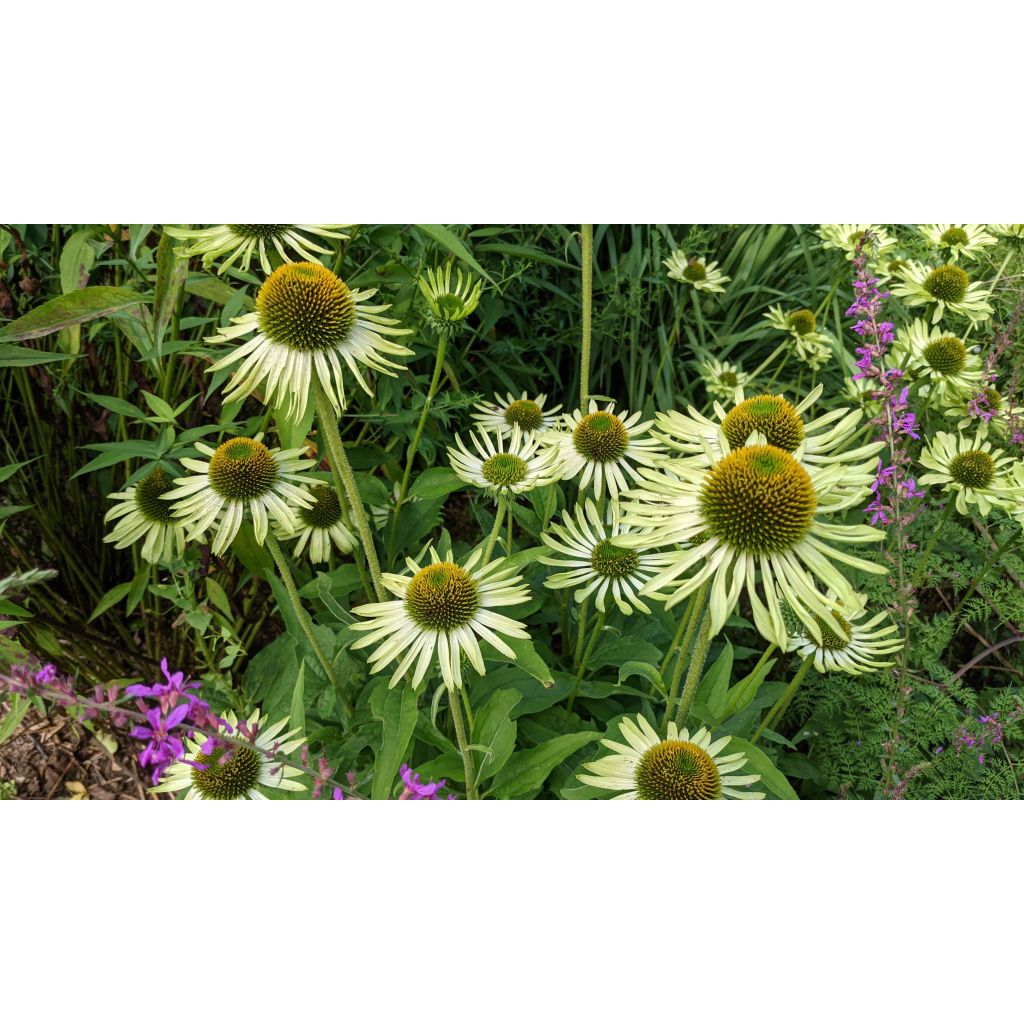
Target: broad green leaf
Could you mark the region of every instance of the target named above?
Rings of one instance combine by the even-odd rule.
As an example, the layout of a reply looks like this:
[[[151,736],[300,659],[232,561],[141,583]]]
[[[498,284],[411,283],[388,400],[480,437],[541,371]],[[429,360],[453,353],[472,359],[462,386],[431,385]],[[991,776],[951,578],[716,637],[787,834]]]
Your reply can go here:
[[[305,733],[304,681],[305,665],[304,661],[300,663],[293,690],[290,711],[289,729],[298,729],[301,735]]]
[[[610,633],[600,641],[588,665],[588,672],[609,665],[620,665],[627,661],[636,661],[655,663],[660,660],[661,651],[649,642],[629,634],[618,636]]]
[[[495,285],[494,281],[482,266],[476,261],[465,244],[444,225],[417,224],[417,228],[426,234],[441,246],[474,269],[493,285]]]
[[[517,751],[509,759],[504,768],[495,779],[495,783],[490,795],[497,799],[510,799],[529,795],[541,787],[553,769],[580,748],[602,736],[601,732],[580,732],[557,737],[528,750]]]
[[[251,296],[240,293],[225,281],[210,274],[204,273],[199,275],[187,278],[185,285],[186,292],[192,295],[220,305],[225,306],[234,301],[241,304],[248,312],[254,308],[254,302]]]
[[[426,470],[419,475],[409,492],[409,498],[432,498],[445,497],[449,494],[466,486],[449,467],[435,467]]]
[[[623,662],[619,669],[618,679],[620,683],[635,675],[647,679],[661,694],[667,694],[667,689],[658,668],[649,663],[635,660]]]
[[[95,262],[95,251],[90,243],[96,231],[95,227],[87,227],[74,232],[63,246],[60,259],[60,272],[61,290],[65,296],[84,289],[87,285],[90,270]]]
[[[748,760],[742,771],[743,774],[761,774],[761,784],[753,784],[753,788],[763,787],[781,799],[794,800],[800,799],[786,778],[770,759],[766,753],[746,740],[734,735],[723,753],[744,753]]]
[[[184,284],[189,261],[178,256],[174,252],[176,241],[163,231],[157,250],[156,261],[157,266],[154,293],[154,328],[156,344],[159,352],[166,330],[174,316]]]
[[[211,576],[207,576],[205,582],[207,598],[213,606],[225,616],[231,622],[233,614],[228,596],[222,586]]]
[[[750,704],[756,696],[760,687],[778,660],[770,657],[753,672],[749,674],[729,689],[721,716],[722,720],[742,710]]]
[[[129,592],[132,586],[132,580],[115,586],[105,593],[88,619],[89,623],[111,608],[125,598]]]
[[[283,407],[274,407],[274,418],[282,448],[286,449],[301,447],[306,443],[313,421],[315,409],[314,402],[308,397],[304,409],[297,418],[293,417]]]
[[[20,512],[28,510],[35,506],[30,505],[21,505],[17,506],[0,506],[0,521],[1,521]]]
[[[723,651],[704,675],[697,690],[696,699],[704,703],[715,718],[720,719],[726,706],[726,696],[730,681],[733,663],[733,650],[730,641],[726,639]]]
[[[31,706],[31,701],[14,693],[10,698],[10,710],[0,720],[0,745],[6,742],[13,734]]]
[[[102,407],[125,417],[143,419],[146,415],[141,409],[129,402],[116,396],[101,395],[93,393],[86,393],[86,397]]]
[[[516,655],[515,664],[520,667],[536,679],[546,688],[554,687],[554,680],[550,666],[537,654],[532,640],[507,637],[502,637]],[[508,660],[502,655],[495,655],[503,660]]]
[[[0,328],[0,342],[14,342],[43,337],[56,332],[62,328],[107,316],[117,311],[139,306],[149,301],[145,297],[128,289],[106,286],[92,286],[55,298],[30,311],[17,320]]]
[[[478,782],[493,776],[502,768],[514,750],[518,727],[511,717],[511,712],[521,699],[521,693],[512,689],[503,689],[492,694],[490,698],[475,715],[472,732],[472,743],[489,749],[489,754],[478,760],[481,766],[478,770]],[[456,700],[461,698],[456,694],[451,699]]]
[[[374,775],[371,793],[371,799],[387,799],[393,787],[415,727],[418,714],[417,695],[410,686],[402,685],[388,691],[384,700],[382,718],[382,741],[374,763]]]
[[[156,395],[146,391],[142,391],[142,396],[150,408],[160,419],[173,422],[175,418],[173,408],[163,399]]]
[[[41,351],[13,344],[0,344],[0,367],[30,366],[72,360],[80,357],[74,353]]]
[[[21,468],[37,460],[40,456],[36,456],[35,458],[2,466],[0,466],[0,484],[11,477]]]

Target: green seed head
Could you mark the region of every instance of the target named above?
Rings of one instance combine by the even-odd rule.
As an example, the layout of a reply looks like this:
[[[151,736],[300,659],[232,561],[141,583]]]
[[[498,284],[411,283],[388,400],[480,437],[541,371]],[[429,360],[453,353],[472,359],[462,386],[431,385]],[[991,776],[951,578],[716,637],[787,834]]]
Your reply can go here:
[[[638,799],[647,800],[697,800],[718,799],[721,794],[721,778],[713,758],[702,748],[690,742],[666,740],[647,750],[641,757],[635,771],[635,781]]]
[[[733,449],[741,447],[755,430],[765,436],[769,444],[789,452],[794,451],[804,439],[805,434],[803,422],[795,407],[781,396],[766,395],[745,400],[728,412],[723,422],[723,430]]]
[[[908,265],[905,260],[896,259],[889,262],[886,268],[888,273],[895,276],[901,273]]]
[[[277,467],[269,450],[258,440],[246,438],[234,438],[220,445],[211,459],[209,467],[209,479],[214,490],[221,496],[231,500],[244,500],[258,497],[270,490],[277,476]]]
[[[791,313],[788,318],[789,327],[798,334],[802,336],[815,332],[816,327],[816,319],[815,315],[811,310],[804,308]]]
[[[274,342],[305,352],[321,351],[338,347],[346,340],[356,320],[355,302],[346,284],[329,270],[316,262],[283,263],[263,284],[256,301],[260,330]]]
[[[136,506],[145,518],[153,522],[170,523],[175,519],[172,513],[172,502],[161,500],[160,496],[172,488],[174,483],[164,469],[158,468],[136,485],[134,496]]]
[[[496,488],[506,488],[522,482],[527,477],[528,467],[525,461],[517,456],[509,453],[500,453],[490,457],[483,464],[481,470],[483,477]]]
[[[941,374],[954,374],[959,372],[964,368],[967,358],[967,349],[964,343],[958,338],[951,336],[944,336],[928,344],[924,349],[922,354],[924,359],[933,370]]]
[[[782,449],[766,445],[735,449],[708,472],[699,500],[701,511],[711,533],[737,550],[757,555],[790,551],[810,530],[817,506],[816,493],[807,472],[792,456]]]
[[[424,629],[435,632],[449,632],[470,622],[480,603],[476,585],[464,569],[452,563],[443,562],[431,565],[419,571],[412,579],[407,587],[405,599],[406,608],[413,620]]]
[[[597,574],[603,577],[611,579],[620,579],[628,576],[636,570],[639,564],[639,555],[633,550],[619,547],[606,540],[601,542],[593,549],[591,561],[592,567]]]
[[[243,238],[270,241],[281,236],[294,225],[272,224],[232,224],[227,226],[237,235]]]
[[[735,388],[739,382],[735,371],[725,370],[719,376],[719,380],[721,384],[731,388]]]
[[[538,404],[530,400],[518,400],[511,403],[505,411],[504,416],[505,422],[510,426],[518,425],[525,432],[531,432],[541,428],[543,421],[542,410]]]
[[[962,246],[967,244],[969,240],[968,234],[964,229],[957,227],[951,227],[944,232],[940,238],[941,243],[947,247]]]
[[[987,452],[979,450],[972,450],[957,455],[951,460],[948,469],[949,473],[953,480],[966,487],[976,489],[985,487],[990,484],[995,475],[995,462]]]
[[[624,455],[628,447],[629,435],[622,421],[610,412],[595,412],[584,416],[574,431],[573,439],[576,450],[587,459],[594,462],[609,462],[616,461]]]
[[[205,768],[192,768],[191,773],[192,782],[207,800],[231,800],[240,798],[256,785],[260,775],[261,755],[251,748],[239,746],[227,749],[218,747],[210,754],[199,753],[192,759]]]
[[[982,392],[986,401],[988,410],[993,411],[999,411],[1002,406],[1002,399],[998,390],[993,387],[983,387]]]
[[[822,637],[819,647],[823,650],[841,650],[849,646],[853,631],[851,623],[834,610],[830,613],[833,620],[830,624],[819,616],[815,616],[815,620],[821,631]]]
[[[299,508],[298,513],[304,525],[321,528],[328,528],[338,522],[341,518],[341,505],[336,491],[331,487],[320,485],[310,489],[309,494],[314,500],[314,505],[309,508]]]
[[[966,294],[969,283],[969,277],[961,268],[950,265],[945,265],[932,271],[925,280],[924,287],[936,300],[948,303],[960,302]]]
[[[687,264],[682,273],[683,278],[687,281],[695,283],[706,280],[707,275],[705,265],[695,259],[691,259]]]

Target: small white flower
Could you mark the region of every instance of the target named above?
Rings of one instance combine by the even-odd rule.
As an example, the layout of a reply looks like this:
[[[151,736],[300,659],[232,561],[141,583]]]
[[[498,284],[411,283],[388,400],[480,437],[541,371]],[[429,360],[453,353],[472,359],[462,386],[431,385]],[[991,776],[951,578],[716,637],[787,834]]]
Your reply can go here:
[[[920,225],[918,229],[921,233],[935,248],[947,250],[954,261],[961,255],[974,258],[986,248],[997,243],[997,238],[987,233],[983,225],[973,224],[934,224],[932,225]]]
[[[697,290],[721,293],[725,291],[724,285],[731,280],[719,270],[717,261],[702,262],[694,257],[687,258],[683,250],[677,249],[662,263],[668,268],[668,276],[672,279],[691,286]]]
[[[506,435],[510,434],[514,426],[518,426],[524,433],[541,432],[554,426],[557,420],[557,413],[563,408],[560,404],[548,409],[544,408],[547,397],[544,393],[531,399],[524,390],[518,399],[508,392],[503,400],[499,394],[494,394],[494,402],[486,402],[476,403],[473,418],[477,425],[491,431],[498,430]]]
[[[524,435],[516,424],[507,439],[499,430],[493,437],[483,430],[475,431],[469,435],[476,453],[469,450],[457,433],[456,446],[447,448],[453,470],[459,478],[496,496],[504,494],[519,494],[550,483],[560,478],[559,469],[556,465],[557,451],[550,447],[541,448],[541,436],[536,433]]]

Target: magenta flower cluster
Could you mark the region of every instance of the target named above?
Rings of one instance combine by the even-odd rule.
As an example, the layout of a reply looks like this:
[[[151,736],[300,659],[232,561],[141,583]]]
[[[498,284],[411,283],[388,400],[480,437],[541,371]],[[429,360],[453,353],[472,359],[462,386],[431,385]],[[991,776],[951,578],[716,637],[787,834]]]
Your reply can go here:
[[[1003,742],[1003,730],[998,711],[987,715],[979,716],[976,720],[977,724],[961,725],[952,741],[952,747],[959,758],[965,751],[975,754],[978,765],[985,765],[985,747],[995,747]],[[936,754],[941,753],[944,748],[940,746],[936,750]]]
[[[400,800],[435,800],[442,798],[437,794],[446,784],[446,780],[442,779],[436,782],[421,783],[419,774],[413,772],[407,764],[403,764],[399,772],[402,779],[404,788],[402,793],[399,797]],[[448,794],[448,799],[454,799],[454,794]]]
[[[866,248],[872,244],[871,233],[866,233],[857,244],[854,257],[855,279],[853,283],[855,299],[845,315],[858,318],[851,330],[863,339],[864,344],[856,348],[858,372],[853,375],[853,380],[872,380],[876,385],[870,396],[882,404],[882,412],[871,421],[880,429],[876,439],[888,442],[891,462],[879,459],[876,477],[871,487],[872,500],[865,510],[871,517],[871,524],[887,526],[895,522],[904,527],[916,516],[916,512],[907,515],[900,512],[900,502],[924,497],[909,471],[911,459],[906,447],[909,440],[919,440],[917,416],[909,407],[909,387],[902,385],[903,371],[898,368],[886,368],[884,359],[894,339],[894,323],[881,320],[883,300],[890,295],[877,287],[879,280],[868,273]]]

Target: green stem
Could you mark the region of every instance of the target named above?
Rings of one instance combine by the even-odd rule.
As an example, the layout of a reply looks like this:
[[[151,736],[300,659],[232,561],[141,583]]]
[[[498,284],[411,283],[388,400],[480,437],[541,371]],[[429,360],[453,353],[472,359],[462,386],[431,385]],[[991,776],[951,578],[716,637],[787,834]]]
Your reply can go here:
[[[504,520],[504,511],[506,503],[504,496],[498,498],[498,506],[495,512],[494,523],[488,538],[483,560],[481,565],[485,565],[490,562],[494,548]]]
[[[598,617],[576,673],[576,680],[572,691],[568,699],[566,710],[571,711],[586,668],[592,656],[601,635],[606,619],[606,612],[601,610]]]
[[[915,587],[919,586],[924,573],[927,560],[933,550],[942,530],[954,509],[955,501],[952,496],[948,500],[940,522],[933,532],[930,540],[918,562],[918,568],[911,580],[911,586]]]
[[[453,691],[449,691],[449,701],[458,744],[463,763],[466,787],[466,796],[468,800],[477,799],[475,772],[472,753],[469,749],[464,721],[460,704],[460,695]]]
[[[684,639],[678,648],[678,657],[671,682],[662,725],[664,730],[672,718],[673,708],[676,702],[682,677],[682,673],[695,631],[701,623],[707,602],[707,597],[710,587],[710,581],[706,581],[691,598],[688,610],[689,619]]]
[[[683,636],[692,616],[695,600],[695,594],[691,594],[680,619],[677,631],[661,662],[659,673],[663,678],[673,655],[680,647]]]
[[[788,339],[779,344],[775,349],[750,376],[752,380],[762,373],[777,357],[782,352],[792,343]]]
[[[813,655],[808,655],[804,660],[786,689],[767,714],[751,738],[751,743],[756,743],[765,729],[778,723],[782,718],[813,662]]]
[[[578,615],[577,634],[573,662],[573,673],[576,674],[582,661],[584,649],[585,630],[589,600],[589,596],[581,602]]]
[[[387,598],[381,582],[381,572],[370,527],[358,488],[340,436],[337,417],[318,379],[313,375],[312,386],[319,430],[326,438],[334,484],[337,491],[346,495],[351,513],[358,531],[377,601],[383,601]]]
[[[580,380],[580,407],[584,412],[590,392],[590,377],[592,313],[593,226],[585,223],[582,227],[581,255],[582,263],[582,346]]]
[[[706,661],[711,639],[711,618],[710,609],[704,609],[701,626],[687,674],[686,679],[675,718],[677,729],[682,729],[685,724]]]
[[[399,513],[407,497],[410,477],[415,457],[433,401],[438,390],[448,343],[448,333],[442,330],[438,335],[438,344],[433,373],[427,396],[424,403],[414,436],[406,455],[406,462],[398,498],[395,505],[388,546],[389,553],[393,553]]]
[[[992,552],[971,584],[952,612],[952,617],[954,621],[965,603],[973,594],[982,580],[996,560],[1017,538],[1017,531],[1011,527],[1004,542]]]
[[[507,517],[508,521],[507,530],[506,556],[512,555],[513,531],[513,524],[512,501],[507,502]]]
[[[342,690],[330,664],[315,634],[312,621],[302,603],[287,561],[272,531],[268,531],[265,544],[269,549],[293,606],[297,619],[327,678],[341,700],[347,716],[351,717],[352,709],[349,703],[341,697]]]

